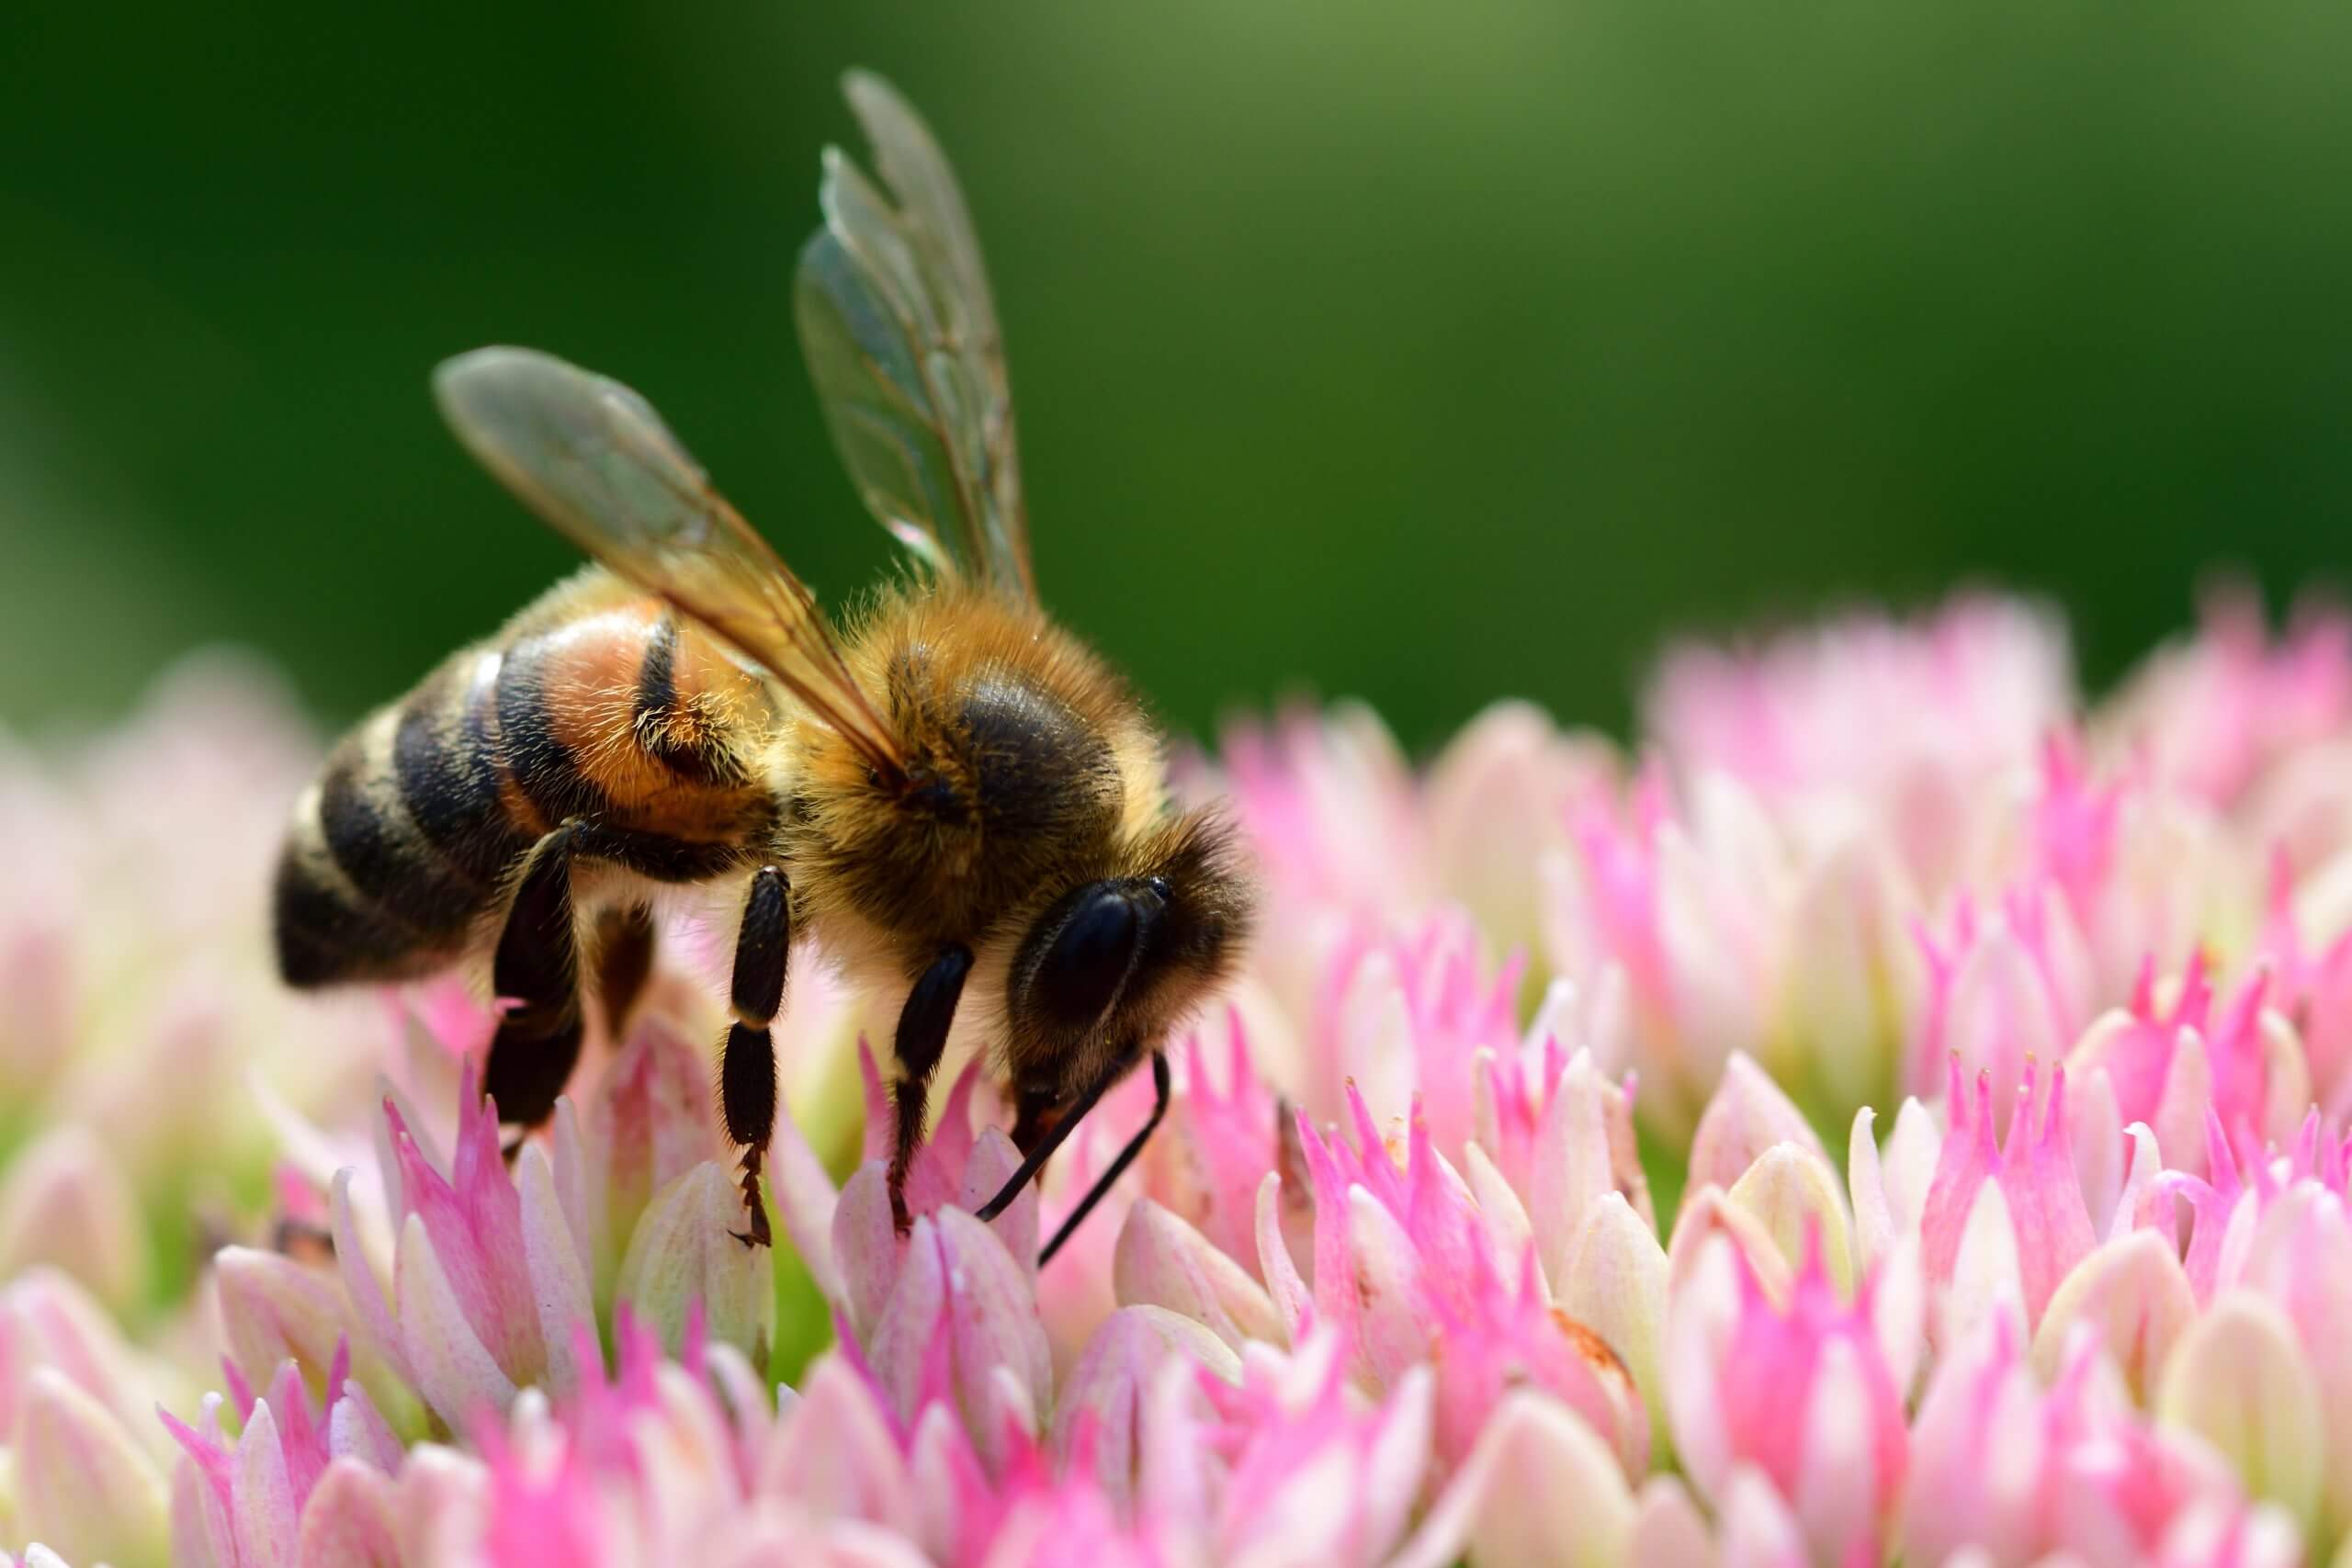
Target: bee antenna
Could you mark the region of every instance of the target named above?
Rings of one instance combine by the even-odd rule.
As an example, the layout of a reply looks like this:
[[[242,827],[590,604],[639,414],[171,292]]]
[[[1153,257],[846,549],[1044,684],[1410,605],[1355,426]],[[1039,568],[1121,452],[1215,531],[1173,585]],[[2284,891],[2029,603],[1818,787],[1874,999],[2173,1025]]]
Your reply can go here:
[[[1039,1253],[1039,1268],[1047,1264],[1136,1158],[1164,1117],[1171,1098],[1171,1074],[1164,1051],[1155,1048],[1150,1055],[1155,1100],[1151,1113],[1067,1217]],[[1013,1201],[1069,1135],[1098,1102],[1118,1075],[1113,1073],[1090,1089],[1046,1134],[996,1195],[976,1213],[982,1222],[991,1222]]]

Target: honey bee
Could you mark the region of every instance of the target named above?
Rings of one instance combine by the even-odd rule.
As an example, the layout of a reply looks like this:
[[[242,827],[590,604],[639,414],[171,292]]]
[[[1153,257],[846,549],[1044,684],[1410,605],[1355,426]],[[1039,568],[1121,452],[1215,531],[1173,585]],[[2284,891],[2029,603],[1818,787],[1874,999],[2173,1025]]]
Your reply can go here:
[[[1013,1109],[1022,1168],[980,1213],[1001,1213],[1107,1089],[1148,1058],[1158,1096],[1149,1118],[1044,1250],[1048,1258],[1148,1140],[1169,1102],[1164,1039],[1227,976],[1249,931],[1254,899],[1227,823],[1213,809],[1178,810],[1164,784],[1161,737],[1122,678],[1044,612],[1035,592],[999,324],[963,195],[928,128],[888,85],[854,72],[845,92],[874,148],[887,193],[831,148],[820,193],[824,222],[800,256],[795,303],[804,353],[836,444],[866,507],[910,552],[913,570],[838,626],[634,390],[537,351],[492,346],[440,366],[435,395],[457,435],[503,483],[595,561],[345,737],[300,802],[276,872],[275,930],[280,972],[295,987],[399,980],[484,961],[501,1010],[482,1083],[507,1122],[534,1126],[548,1118],[581,1053],[585,987],[616,1025],[650,962],[650,901],[665,886],[721,883],[741,889],[718,1097],[728,1137],[741,1147],[746,1246],[771,1240],[757,1185],[778,1101],[770,1026],[784,1003],[790,944],[813,933],[863,985],[904,998],[896,1026],[891,1203],[903,1231],[906,1176],[923,1138],[927,1091],[958,1012],[974,1010]]]

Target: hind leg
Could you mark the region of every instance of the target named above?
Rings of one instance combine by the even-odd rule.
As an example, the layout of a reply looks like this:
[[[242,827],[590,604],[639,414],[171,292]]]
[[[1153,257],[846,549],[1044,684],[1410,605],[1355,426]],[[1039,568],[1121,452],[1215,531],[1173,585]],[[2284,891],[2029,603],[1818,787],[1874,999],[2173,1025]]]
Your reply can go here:
[[[730,1000],[736,1017],[723,1047],[719,1082],[720,1106],[730,1140],[741,1147],[741,1180],[748,1228],[734,1235],[748,1247],[769,1245],[772,1238],[758,1184],[763,1156],[773,1134],[777,1104],[776,1069],[770,1024],[782,1005],[791,937],[789,883],[781,868],[769,864],[754,874],[747,893],[732,972]]]
[[[502,1120],[532,1127],[547,1121],[578,1059],[582,1031],[572,876],[579,827],[569,822],[547,834],[529,852],[495,951],[492,974],[494,993],[504,1010],[490,1049],[482,1090],[495,1101]]]

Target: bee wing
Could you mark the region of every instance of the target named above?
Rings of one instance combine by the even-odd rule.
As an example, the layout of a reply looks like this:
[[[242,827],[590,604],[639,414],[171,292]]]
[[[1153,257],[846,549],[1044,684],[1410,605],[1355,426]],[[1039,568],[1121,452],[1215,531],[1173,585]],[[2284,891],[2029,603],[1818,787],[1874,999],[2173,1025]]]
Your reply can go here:
[[[846,96],[870,138],[888,196],[837,149],[826,150],[820,199],[826,221],[801,254],[795,301],[804,352],[837,446],[865,503],[890,533],[935,572],[952,576],[969,570],[1000,592],[1035,601],[1012,400],[1000,330],[976,234],[956,177],[926,125],[898,93],[877,76],[854,71],[844,79]]]
[[[843,734],[877,769],[899,772],[902,753],[892,732],[855,683],[812,594],[722,495],[645,400],[629,388],[540,352],[490,346],[447,361],[434,374],[437,400],[458,438],[497,478],[555,528],[619,576],[671,602],[772,672],[819,719]]]

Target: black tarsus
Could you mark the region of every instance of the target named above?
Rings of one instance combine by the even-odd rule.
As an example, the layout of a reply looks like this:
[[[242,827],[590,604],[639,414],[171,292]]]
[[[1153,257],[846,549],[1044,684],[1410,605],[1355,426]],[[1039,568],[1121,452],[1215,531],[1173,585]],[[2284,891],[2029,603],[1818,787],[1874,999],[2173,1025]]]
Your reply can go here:
[[[782,868],[767,864],[753,874],[746,897],[730,983],[730,1000],[738,1021],[730,1026],[722,1052],[718,1095],[729,1138],[741,1148],[741,1187],[747,1213],[747,1230],[732,1234],[748,1247],[771,1245],[772,1233],[758,1186],[763,1151],[773,1134],[777,1104],[777,1087],[771,1023],[782,1005],[791,940],[790,886]]]
[[[504,1121],[535,1127],[548,1119],[578,1059],[582,1030],[571,872],[580,825],[569,820],[544,836],[532,849],[506,915],[492,961],[494,995],[509,1007],[501,1019],[490,1049],[483,1087]]]
[[[1171,1093],[1170,1069],[1164,1052],[1156,1049],[1149,1054],[1156,1098],[1150,1115],[1066,1218],[1038,1255],[1039,1267],[1047,1264],[1140,1153],[1166,1114]],[[1017,1197],[1101,1098],[1125,1074],[1123,1070],[1107,1075],[1077,1100],[1025,1156],[1020,1167],[976,1216],[984,1222],[994,1221]]]
[[[971,950],[961,944],[948,944],[915,983],[901,1011],[894,1039],[894,1054],[900,1074],[893,1089],[894,1142],[888,1183],[895,1224],[902,1235],[911,1227],[904,1198],[904,1184],[922,1139],[929,1084],[942,1056],[972,959]]]

